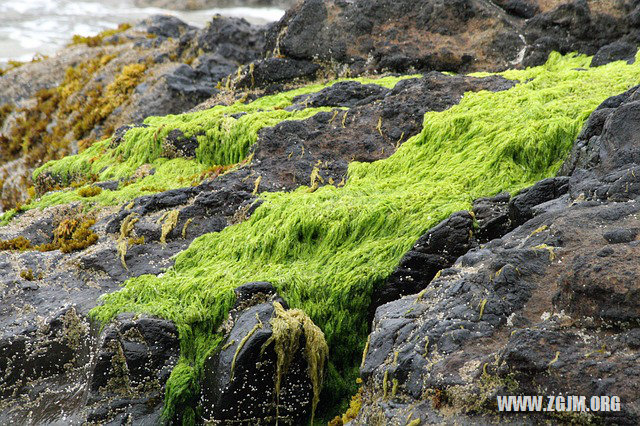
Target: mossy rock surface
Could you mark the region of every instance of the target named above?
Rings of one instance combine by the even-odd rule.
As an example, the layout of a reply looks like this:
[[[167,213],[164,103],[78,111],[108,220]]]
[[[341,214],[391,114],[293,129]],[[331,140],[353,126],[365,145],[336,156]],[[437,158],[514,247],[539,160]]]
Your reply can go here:
[[[242,64],[257,58],[263,46],[264,31],[240,19],[224,18],[213,20],[206,28],[198,30],[172,16],[154,16],[135,24],[125,24],[92,37],[76,36],[60,55],[50,58],[41,58],[3,72],[0,79],[0,207],[6,211],[32,197],[27,188],[32,187],[31,172],[46,162],[76,153],[109,136],[119,127],[132,122],[139,122],[151,115],[164,115],[184,112],[217,93],[216,84]]]
[[[508,207],[514,230],[468,253],[430,280],[419,280],[420,274],[429,272],[428,265],[417,265],[413,273],[424,290],[383,305],[376,312],[360,370],[364,382],[360,390],[361,402],[353,424],[374,424],[382,419],[412,420],[413,424],[437,424],[441,423],[480,424],[492,423],[633,424],[638,422],[637,358],[639,313],[635,299],[622,295],[637,294],[638,215],[640,211],[637,157],[640,147],[635,116],[640,110],[638,85],[623,94],[606,99],[589,118],[563,167],[571,175],[542,180],[510,200]],[[546,394],[559,398],[541,397],[543,411],[519,413],[500,410],[501,397]],[[613,410],[593,410],[601,397],[609,401],[600,384],[607,383],[606,392],[616,396]],[[580,164],[589,164],[589,169],[579,168]],[[399,267],[392,276],[403,273]]]
[[[77,213],[94,215],[95,223],[84,228],[99,235],[96,243],[71,253],[23,251],[20,244],[8,243],[0,258],[8,271],[0,284],[7,289],[7,305],[20,307],[6,314],[7,340],[22,327],[16,320],[25,314],[34,323],[38,314],[51,314],[43,296],[57,302],[77,298],[79,314],[104,325],[123,313],[147,315],[174,323],[179,335],[179,358],[165,386],[164,414],[171,417],[179,413],[185,424],[204,418],[199,399],[205,361],[223,346],[223,325],[236,300],[235,288],[247,282],[270,281],[291,309],[301,309],[323,332],[330,351],[319,412],[332,418],[355,391],[355,379],[367,338],[367,319],[373,295],[423,233],[456,211],[471,209],[473,200],[507,191],[514,194],[558,172],[584,122],[602,101],[640,82],[640,66],[622,61],[591,69],[589,56],[553,54],[544,66],[492,75],[459,76],[436,73],[378,78],[327,82],[184,114],[147,118],[142,124],[126,128],[76,154],[47,164],[35,171],[35,180],[48,179],[30,203],[3,217],[0,240],[8,242],[21,235],[36,241],[37,231],[28,222],[40,218],[51,232],[59,226],[62,212],[73,205]],[[406,391],[401,377],[382,372],[383,394],[389,397]],[[548,262],[555,254],[550,241],[536,241],[530,254],[534,262]],[[492,318],[493,298],[473,298],[476,320]],[[186,142],[187,150],[167,152],[167,142]],[[341,97],[357,86],[357,102],[346,104]],[[31,269],[40,280],[19,279],[21,271]],[[371,97],[360,97],[367,85],[377,85]],[[43,295],[41,299],[25,296],[25,289]],[[21,411],[13,405],[7,414]]]
[[[423,132],[404,143],[390,158],[372,163],[351,163],[345,187],[327,185],[312,191],[305,187],[289,193],[264,193],[261,197],[264,201],[248,221],[196,240],[189,249],[179,255],[173,268],[162,277],[144,276],[128,281],[122,291],[105,297],[105,304],[94,311],[100,320],[107,320],[117,312],[131,311],[146,312],[172,319],[182,332],[182,363],[201,362],[211,345],[205,342],[216,340],[215,328],[225,316],[235,286],[260,279],[272,281],[289,304],[302,309],[324,330],[331,351],[327,394],[338,395],[350,388],[344,381],[358,364],[359,353],[366,339],[366,313],[373,288],[389,275],[401,257],[424,231],[455,211],[470,208],[472,199],[508,190],[514,192],[557,172],[587,116],[605,99],[637,83],[640,75],[635,66],[621,63],[590,69],[588,57],[554,55],[545,66],[524,71],[508,71],[503,76],[522,81],[511,89],[495,93],[489,92],[467,93],[459,104],[445,111],[426,113]],[[178,395],[169,393],[169,401]]]

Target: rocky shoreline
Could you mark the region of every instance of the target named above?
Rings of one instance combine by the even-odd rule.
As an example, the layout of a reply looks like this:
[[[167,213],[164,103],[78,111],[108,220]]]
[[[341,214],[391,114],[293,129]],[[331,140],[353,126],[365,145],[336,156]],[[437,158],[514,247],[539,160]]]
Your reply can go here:
[[[264,27],[217,16],[201,31],[171,17],[158,16],[93,37],[79,38],[57,55],[0,72],[0,171],[2,214],[0,223],[0,424],[381,424],[594,423],[635,424],[639,423],[637,261],[640,160],[637,45],[640,34],[640,6],[631,1],[559,0],[304,1],[292,5],[280,22]],[[499,413],[497,395],[565,395],[619,395],[621,411],[581,413]],[[210,6],[186,2],[185,8]]]

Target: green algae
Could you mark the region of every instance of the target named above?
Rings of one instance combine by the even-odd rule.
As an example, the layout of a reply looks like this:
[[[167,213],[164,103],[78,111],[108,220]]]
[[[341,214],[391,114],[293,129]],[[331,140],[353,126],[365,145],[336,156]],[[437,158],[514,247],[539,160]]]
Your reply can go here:
[[[199,144],[194,160],[207,166],[235,164],[243,160],[246,156],[250,146],[257,140],[257,132],[264,127],[272,126],[284,120],[303,120],[321,111],[326,111],[330,108],[308,108],[301,111],[287,111],[283,109],[293,104],[294,97],[315,92],[343,80],[336,80],[326,84],[309,85],[302,88],[270,96],[263,97],[247,104],[237,102],[229,106],[216,106],[210,109],[191,113],[148,118],[144,121],[145,127],[136,127],[126,132],[122,142],[115,147],[110,147],[112,140],[108,139],[96,144],[79,154],[48,163],[34,172],[34,180],[44,171],[67,178],[76,175],[98,174],[100,180],[126,178],[132,175],[139,166],[162,159],[162,142],[170,131],[177,129],[183,132],[185,137],[197,137]],[[388,77],[379,79],[355,79],[364,83],[374,83],[384,87],[393,87],[400,80],[409,77]]]
[[[122,185],[116,190],[104,190],[98,195],[91,197],[82,197],[80,189],[69,188],[65,190],[50,192],[33,202],[24,208],[45,207],[77,201],[102,205],[117,205],[134,199],[140,196],[155,193],[158,188],[165,190],[175,189],[191,185],[191,179],[206,170],[207,166],[197,162],[180,158],[174,159],[159,158],[149,164],[156,172],[129,184]]]
[[[405,142],[391,158],[371,163],[351,163],[348,180],[344,187],[324,186],[311,193],[304,187],[289,193],[262,193],[263,203],[247,221],[199,238],[176,258],[175,266],[160,277],[148,275],[128,280],[121,291],[104,296],[102,305],[91,311],[94,317],[105,323],[121,312],[142,312],[173,320],[180,331],[181,359],[166,385],[165,415],[173,416],[182,403],[195,400],[203,361],[221,340],[216,331],[233,302],[233,288],[248,281],[271,281],[291,307],[303,309],[324,332],[330,349],[329,376],[323,402],[330,407],[352,390],[343,379],[356,369],[367,334],[366,314],[373,289],[386,278],[420,235],[453,212],[470,208],[472,199],[504,191],[517,191],[556,172],[587,117],[600,102],[640,82],[640,66],[618,62],[597,68],[589,68],[590,57],[552,54],[546,65],[521,71],[507,71],[503,76],[524,82],[507,91],[467,93],[459,104],[444,112],[425,114],[423,132]],[[240,156],[231,149],[201,148],[198,156],[209,161],[235,161]],[[148,121],[159,126],[161,118]]]
[[[308,108],[301,111],[285,111],[296,96],[313,93],[341,81],[354,80],[366,84],[375,84],[388,88],[393,88],[398,81],[416,76],[390,77],[378,78],[339,79],[327,83],[310,85],[297,89],[261,98],[249,103],[237,102],[229,106],[217,106],[207,110],[190,113],[147,118],[144,123],[146,127],[138,127],[128,130],[118,144],[111,138],[94,144],[78,154],[47,163],[34,171],[33,176],[34,180],[44,173],[51,175],[66,189],[51,192],[23,206],[22,210],[47,207],[76,201],[100,205],[116,205],[163,190],[175,189],[199,183],[201,174],[216,165],[225,166],[233,165],[245,160],[251,147],[257,140],[258,131],[265,127],[273,126],[285,120],[303,120],[321,111],[326,111],[332,108]],[[72,188],[71,184],[92,179],[99,181],[132,179],[139,167],[148,165],[155,170],[155,174],[138,179],[113,191],[105,191],[93,197],[82,197],[77,189]],[[195,137],[199,144],[195,159],[176,158],[172,159],[164,158],[162,144],[171,130],[181,130],[185,137]],[[0,225],[5,225],[15,216],[16,211],[0,216]]]

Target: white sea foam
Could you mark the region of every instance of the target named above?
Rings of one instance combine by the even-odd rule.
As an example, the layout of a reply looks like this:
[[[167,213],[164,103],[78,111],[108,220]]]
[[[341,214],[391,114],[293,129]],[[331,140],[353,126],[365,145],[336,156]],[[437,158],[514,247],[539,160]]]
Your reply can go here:
[[[255,8],[239,7],[180,12],[151,7],[145,8],[136,8],[130,0],[104,0],[100,2],[84,0],[0,0],[0,64],[5,63],[9,60],[30,60],[35,54],[50,55],[69,42],[73,33],[85,36],[93,35],[108,28],[115,28],[119,23],[134,22],[155,14],[168,14],[173,15],[194,26],[202,27],[217,13],[225,16],[242,17],[253,23],[262,24],[280,19],[285,11],[275,8]]]

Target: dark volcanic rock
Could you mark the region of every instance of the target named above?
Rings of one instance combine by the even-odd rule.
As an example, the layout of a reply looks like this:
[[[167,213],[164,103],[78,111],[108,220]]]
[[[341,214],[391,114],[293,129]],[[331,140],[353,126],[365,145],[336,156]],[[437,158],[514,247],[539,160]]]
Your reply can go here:
[[[246,20],[237,18],[227,18],[220,15],[215,15],[209,23],[201,32],[196,35],[196,48],[208,53],[220,54],[221,56],[232,60],[239,64],[247,63],[257,58],[257,52],[264,48],[264,34],[261,28],[249,24]]]
[[[349,2],[339,1],[306,0],[288,11],[280,22],[271,28],[268,38],[267,50],[293,59],[331,61],[346,65],[353,72],[380,70],[405,71],[411,69],[465,71],[476,69],[490,70],[506,67],[509,62],[517,60],[518,53],[524,46],[506,12],[485,1],[468,0],[442,1],[431,0],[422,2],[381,0],[375,2],[359,0]]]
[[[640,154],[638,151],[637,146],[640,141],[640,101],[635,101],[637,97],[637,91],[632,97],[634,102],[627,102],[612,112],[605,122],[601,139],[601,157],[604,168],[616,168],[632,162],[636,164],[640,164]]]
[[[555,7],[533,17],[524,24],[524,35],[528,44],[523,63],[526,67],[539,65],[545,62],[550,52],[554,50],[564,54],[575,51],[589,55],[594,55],[602,47],[634,33],[629,26],[627,15],[628,11],[626,2],[609,2],[602,8],[602,2],[582,0],[562,1],[551,2]]]
[[[101,423],[112,422],[119,418],[140,424],[156,424],[161,422],[160,414],[164,400],[164,385],[177,361],[179,354],[178,331],[171,321],[154,318],[137,318],[132,315],[120,315],[117,319],[104,329],[99,339],[97,352],[91,369],[88,399],[89,412],[87,421]]]
[[[533,217],[533,207],[546,202],[556,199],[568,191],[569,177],[557,177],[541,180],[531,187],[523,190],[509,201],[509,217],[513,227],[521,225]]]
[[[517,17],[527,19],[531,18],[535,15],[541,11],[536,1],[526,0],[494,0],[494,2],[506,11],[511,14]]]
[[[205,376],[201,403],[204,408],[204,418],[224,424],[252,424],[265,422],[269,424],[302,424],[311,413],[314,388],[309,375],[310,369],[307,356],[307,332],[322,332],[308,319],[303,319],[301,311],[287,311],[286,306],[269,283],[250,283],[235,289],[239,297],[223,328],[228,332],[219,350],[205,362],[204,372]],[[285,335],[275,335],[272,327],[275,321],[280,321],[280,327],[286,323]],[[285,345],[289,359],[280,358],[275,348],[280,344]],[[321,358],[326,357],[326,343],[324,347],[312,348]],[[276,381],[280,382],[280,392],[276,392]],[[282,340],[292,339],[290,347]]]
[[[84,389],[83,385],[86,381],[86,366],[90,359],[91,341],[88,322],[80,316],[73,306],[59,311],[38,326],[31,327],[20,334],[10,334],[11,327],[5,328],[0,341],[0,368],[3,373],[0,379],[0,395],[1,401],[0,424],[41,424],[59,418],[61,410],[70,413],[82,409],[84,402]],[[22,395],[21,401],[12,401],[13,395]],[[36,289],[32,298],[40,292]]]
[[[563,165],[559,174],[564,175],[569,175],[578,169],[586,169],[590,170],[596,168],[603,160],[603,155],[608,155],[604,151],[603,141],[601,137],[605,124],[620,105],[630,100],[637,100],[638,96],[637,91],[640,86],[636,86],[621,94],[607,99],[592,113],[573,146],[568,158]],[[633,126],[633,122],[629,123],[622,123],[623,127]],[[630,112],[629,107],[626,107],[626,114]],[[624,155],[621,161],[625,162]],[[621,112],[617,114],[622,114],[625,112]],[[612,154],[617,155],[614,151]]]
[[[159,37],[170,38],[178,38],[189,30],[195,29],[193,27],[187,24],[176,17],[168,15],[154,15],[138,23],[137,26],[149,33]]]
[[[239,66],[257,59],[263,50],[265,33],[263,29],[249,24],[246,20],[237,18],[226,18],[216,14],[203,30],[191,28],[184,29],[173,21],[177,18],[170,18],[171,26],[167,27],[165,20],[159,20],[163,25],[157,30],[161,33],[171,33],[173,38],[178,39],[176,49],[169,56],[181,55],[191,59],[186,63],[177,63],[160,67],[163,71],[157,80],[143,83],[136,90],[138,95],[126,117],[131,122],[139,122],[151,115],[164,115],[184,112],[209,98],[218,92],[216,85],[228,75],[234,73]],[[152,29],[160,25],[155,20],[150,24]]]
[[[312,79],[320,68],[320,66],[312,62],[301,60],[282,58],[268,58],[253,62],[251,65],[244,67],[243,72],[238,80],[234,80],[234,86],[241,89],[244,88],[265,87],[277,83],[291,83],[297,80],[308,79]]]
[[[3,372],[0,382],[0,397],[7,398],[14,392],[20,393],[39,379],[59,374],[82,367],[89,357],[89,342],[87,338],[89,327],[86,321],[79,317],[74,307],[56,313],[49,323],[39,329],[33,328],[22,335],[12,336],[4,336],[0,341],[0,366]]]
[[[402,259],[399,265],[383,285],[375,290],[372,296],[371,308],[372,312],[378,307],[388,302],[398,299],[403,296],[416,293],[423,289],[439,271],[452,265],[458,257],[462,255],[475,245],[475,240],[473,236],[473,218],[469,212],[463,211],[455,213],[421,236],[410,251]]]
[[[186,97],[191,98],[193,102],[200,102],[207,99],[216,93],[215,84],[218,80],[202,78],[203,75],[195,71],[189,65],[183,64],[177,67],[169,74],[165,75],[165,81],[168,89],[175,94]],[[176,110],[181,112],[182,108]]]
[[[611,62],[622,60],[632,63],[635,61],[635,56],[637,52],[637,45],[630,43],[621,41],[617,41],[608,45],[604,46],[597,51],[592,60],[591,65],[592,67],[604,65]]]
[[[243,19],[233,18],[224,18],[216,14],[204,29],[197,31],[192,28],[188,31],[179,31],[172,26],[168,28],[164,24],[158,31],[162,34],[171,33],[170,37],[179,38],[177,53],[192,57],[190,64],[178,64],[168,69],[153,87],[146,85],[138,90],[142,94],[135,111],[129,118],[133,121],[138,122],[150,115],[163,115],[183,112],[217,93],[216,84],[232,73],[240,66],[258,58],[264,44],[264,32],[261,28],[253,26]],[[157,28],[157,24],[149,28]]]
[[[337,71],[348,69],[352,74],[367,71],[447,70],[459,72],[499,70],[512,66],[530,66],[543,64],[552,50],[567,53],[576,51],[590,55],[600,51],[593,65],[620,59],[632,59],[638,39],[639,8],[632,1],[566,0],[463,0],[449,1],[431,0],[420,2],[381,0],[373,2],[364,0],[346,1],[307,0],[291,8],[280,21],[270,29],[267,39],[267,53],[288,58],[329,63]]]
[[[380,86],[373,84],[364,85],[358,82],[352,81],[346,81],[337,83],[318,92],[308,95],[302,95],[293,99],[294,103],[293,109],[301,108],[303,105],[307,107],[346,107],[351,108],[360,105],[364,105],[383,98],[390,92],[390,90]]]
[[[510,195],[507,193],[501,193],[493,197],[483,198],[474,200],[472,210],[476,219],[478,228],[475,232],[478,242],[483,243],[503,236],[513,228],[509,216],[509,207]]]
[[[362,372],[371,405],[365,405],[356,424],[367,424],[378,408],[391,415],[390,411],[375,400],[384,394],[398,404],[392,418],[402,418],[415,408],[414,418],[441,418],[443,412],[460,414],[464,424],[488,421],[487,417],[476,417],[477,410],[498,416],[494,396],[509,394],[535,394],[542,389],[550,394],[619,395],[628,403],[621,413],[600,413],[613,422],[632,424],[637,421],[635,410],[640,394],[635,387],[628,387],[628,378],[637,375],[637,355],[625,348],[624,337],[638,326],[639,314],[633,299],[638,291],[635,268],[631,257],[638,247],[628,244],[597,254],[609,246],[601,234],[591,232],[594,226],[603,227],[607,236],[621,226],[635,224],[640,207],[635,203],[597,205],[578,203],[561,211],[540,215],[501,239],[492,241],[483,248],[469,252],[429,284],[425,292],[384,305],[377,310],[367,355]],[[397,395],[391,396],[382,384],[386,374],[388,383],[398,380]],[[494,420],[518,422],[516,417],[503,416]],[[612,334],[596,327],[612,327],[618,331]],[[542,421],[537,414],[531,414],[528,421]],[[424,405],[423,394],[433,405]],[[583,379],[587,370],[589,379]]]
[[[275,7],[286,8],[294,4],[296,0],[134,0],[134,4],[139,7],[156,7],[177,10],[193,10],[208,9],[224,7],[226,8],[242,6],[247,7]]]
[[[638,233],[638,229],[637,228],[633,229],[614,229],[603,234],[606,241],[612,244],[627,243],[634,241]]]

